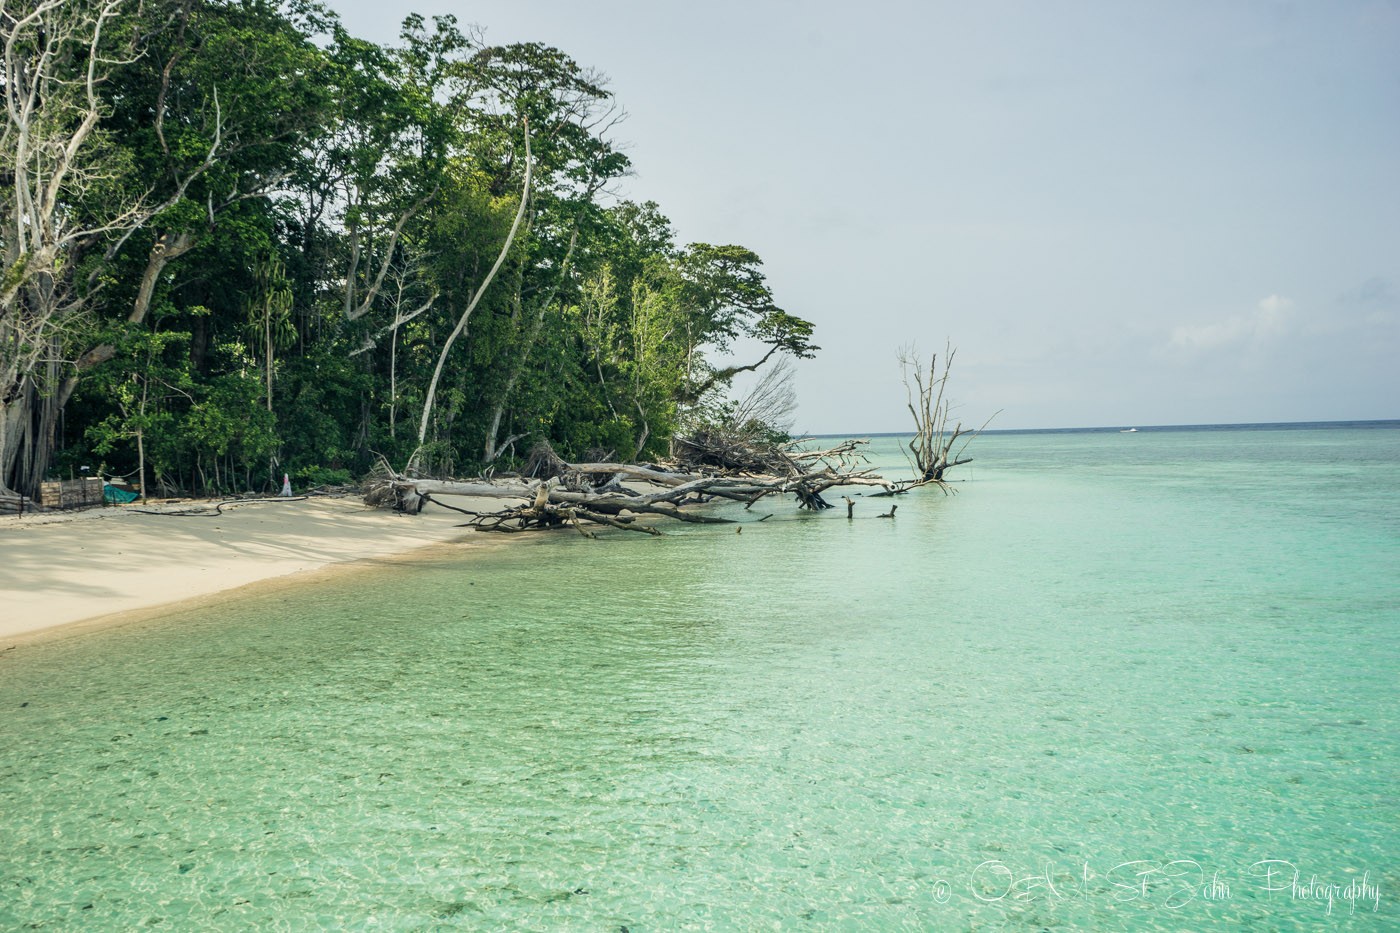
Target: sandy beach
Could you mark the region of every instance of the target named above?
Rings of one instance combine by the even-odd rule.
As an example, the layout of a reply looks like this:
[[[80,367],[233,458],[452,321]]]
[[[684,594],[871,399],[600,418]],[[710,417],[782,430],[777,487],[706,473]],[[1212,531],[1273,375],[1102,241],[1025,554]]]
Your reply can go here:
[[[81,622],[89,622],[213,594],[254,583],[353,561],[395,555],[425,546],[475,537],[460,514],[430,506],[422,515],[410,516],[366,508],[358,499],[315,498],[303,500],[251,502],[224,506],[222,514],[201,516],[152,514],[126,506],[0,518],[0,638],[17,640]],[[182,503],[176,505],[138,507],[144,509],[190,510],[200,504]]]

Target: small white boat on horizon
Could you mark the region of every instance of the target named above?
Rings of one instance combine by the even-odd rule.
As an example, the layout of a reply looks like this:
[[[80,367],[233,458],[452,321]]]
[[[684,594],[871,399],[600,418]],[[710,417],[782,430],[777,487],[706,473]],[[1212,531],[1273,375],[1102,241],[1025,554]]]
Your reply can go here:
[[[1119,433],[1138,433],[1138,429],[1134,428],[1125,429],[1121,429]]]

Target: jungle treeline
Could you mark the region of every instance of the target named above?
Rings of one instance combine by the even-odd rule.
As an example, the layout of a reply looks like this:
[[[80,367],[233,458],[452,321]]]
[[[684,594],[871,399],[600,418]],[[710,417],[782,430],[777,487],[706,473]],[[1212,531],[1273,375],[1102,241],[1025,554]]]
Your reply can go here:
[[[736,417],[724,391],[739,372],[813,353],[811,324],[777,306],[755,253],[733,244],[680,243],[658,204],[623,201],[612,193],[631,165],[615,141],[622,111],[600,76],[558,49],[532,42],[498,46],[451,18],[408,17],[391,45],[356,38],[323,5],[262,0],[9,0],[0,4],[5,119],[0,155],[0,491],[33,495],[42,479],[102,466],[156,492],[211,494],[265,489],[286,471],[300,486],[350,481],[382,457],[440,474],[509,470],[541,439],[568,459],[609,453],[634,462],[662,456],[680,427]]]

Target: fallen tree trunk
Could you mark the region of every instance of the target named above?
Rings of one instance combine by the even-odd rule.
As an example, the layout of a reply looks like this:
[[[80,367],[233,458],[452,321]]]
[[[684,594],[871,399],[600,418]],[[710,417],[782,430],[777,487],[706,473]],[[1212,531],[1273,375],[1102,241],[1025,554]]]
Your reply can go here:
[[[834,486],[851,485],[890,486],[886,481],[868,471],[842,472],[825,465],[818,469],[796,469],[788,476],[734,476],[668,472],[651,466],[597,462],[572,464],[557,462],[557,476],[546,481],[520,482],[455,481],[412,478],[393,473],[367,491],[366,500],[371,505],[391,505],[398,510],[417,513],[429,502],[469,515],[468,524],[483,530],[508,532],[569,526],[587,534],[582,525],[589,523],[660,535],[654,527],[635,523],[638,516],[653,515],[689,523],[728,524],[737,520],[686,509],[720,498],[743,503],[747,507],[770,495],[793,494],[801,507],[816,510],[830,507],[821,494]],[[439,497],[455,497],[518,500],[518,504],[483,512],[442,503]],[[661,487],[652,492],[618,489],[614,481],[623,476]],[[585,477],[604,476],[609,480],[598,487],[587,486]],[[824,451],[803,459],[810,463],[820,462]]]
[[[573,504],[599,513],[616,516],[631,513],[656,514],[685,522],[715,524],[735,523],[733,519],[683,511],[680,507],[663,500],[648,501],[625,497],[591,497],[587,494],[562,490],[552,490],[549,496],[550,502],[566,505]]]
[[[567,465],[570,471],[585,474],[612,474],[642,480],[664,486],[677,486],[701,478],[698,474],[670,473],[639,465],[612,463],[580,463]]]
[[[421,494],[432,494],[484,498],[511,498],[532,499],[541,484],[499,484],[482,481],[474,482],[399,478],[394,481],[395,486],[411,487]]]

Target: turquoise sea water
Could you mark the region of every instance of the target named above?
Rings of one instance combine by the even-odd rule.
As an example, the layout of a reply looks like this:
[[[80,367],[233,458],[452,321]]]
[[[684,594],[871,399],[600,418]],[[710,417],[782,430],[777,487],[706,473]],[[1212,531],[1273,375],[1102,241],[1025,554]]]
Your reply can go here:
[[[790,502],[759,506],[760,525],[667,527],[667,536],[548,537],[485,550],[444,548],[430,558],[232,600],[214,609],[16,649],[0,657],[0,929],[674,929],[1147,930],[1400,929],[1400,427],[984,435],[955,497],[928,490],[901,498],[896,519],[876,518],[892,500],[858,500],[857,512],[798,513]],[[902,462],[892,439],[876,440],[874,461],[896,473]]]

